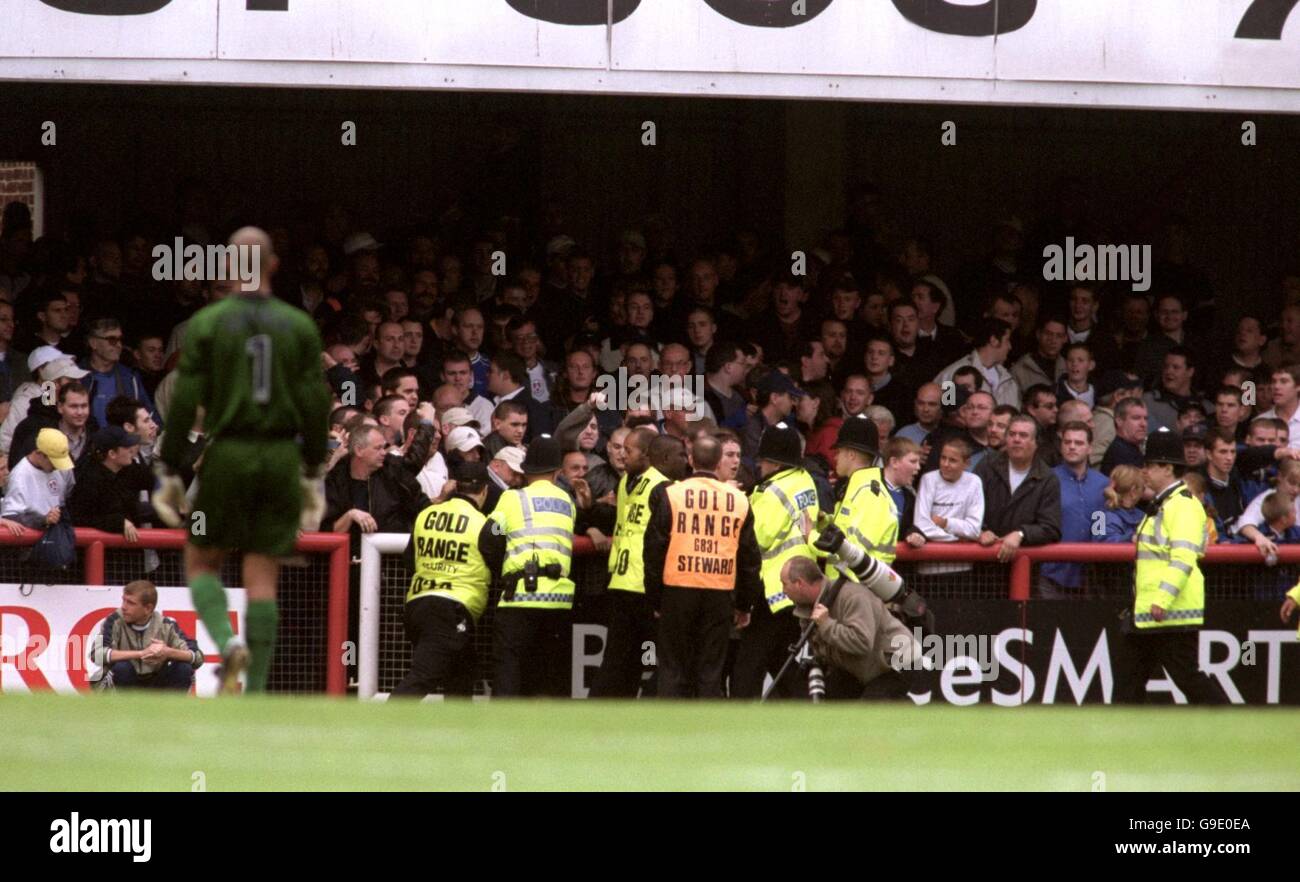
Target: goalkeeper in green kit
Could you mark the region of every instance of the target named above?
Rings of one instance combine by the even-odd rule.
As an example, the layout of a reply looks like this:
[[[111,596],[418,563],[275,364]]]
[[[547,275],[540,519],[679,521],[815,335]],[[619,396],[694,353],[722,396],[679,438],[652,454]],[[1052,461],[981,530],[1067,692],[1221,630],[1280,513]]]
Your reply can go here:
[[[264,691],[274,650],[278,620],[276,593],[280,559],[293,554],[301,521],[319,522],[325,506],[318,488],[326,459],[330,393],[322,374],[320,335],[308,314],[272,296],[271,277],[279,266],[268,235],[248,226],[236,232],[229,242],[244,254],[256,249],[255,274],[249,286],[235,280],[232,294],[196,313],[188,323],[158,469],[159,484],[152,497],[156,511],[169,526],[191,528],[185,551],[186,574],[196,612],[221,650],[220,692],[234,692],[240,674],[247,669],[247,691]],[[233,635],[220,570],[225,552],[243,552],[242,579],[248,598],[244,640]],[[208,441],[198,471],[193,523],[187,525],[185,485],[177,472],[199,407]]]

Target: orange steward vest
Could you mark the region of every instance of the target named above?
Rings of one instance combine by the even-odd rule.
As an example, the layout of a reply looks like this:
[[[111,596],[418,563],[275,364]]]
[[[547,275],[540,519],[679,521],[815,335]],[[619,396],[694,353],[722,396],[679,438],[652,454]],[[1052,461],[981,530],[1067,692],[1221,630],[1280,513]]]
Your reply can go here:
[[[671,516],[669,543],[663,571],[663,583],[668,586],[730,591],[735,588],[741,529],[749,511],[749,502],[741,491],[716,479],[698,476],[668,486],[666,490]]]

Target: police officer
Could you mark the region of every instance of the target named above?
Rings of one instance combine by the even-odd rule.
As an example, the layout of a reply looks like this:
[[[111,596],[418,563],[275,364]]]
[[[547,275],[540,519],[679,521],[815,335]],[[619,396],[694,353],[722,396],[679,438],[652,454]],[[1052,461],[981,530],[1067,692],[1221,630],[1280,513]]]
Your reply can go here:
[[[654,640],[654,622],[645,587],[645,536],[650,517],[650,499],[652,490],[670,480],[650,463],[650,446],[658,436],[652,429],[641,427],[630,432],[624,440],[626,471],[618,485],[614,534],[609,560],[610,580],[606,597],[606,638],[602,662],[591,692],[592,697],[636,697],[640,683],[645,643]]]
[[[499,570],[504,552],[504,537],[493,531],[482,511],[488,492],[487,468],[480,462],[461,462],[454,465],[451,476],[456,488],[450,497],[423,510],[416,519],[405,553],[412,576],[404,609],[405,630],[413,648],[411,668],[391,695],[423,697],[441,684],[446,695],[471,696],[476,659],[473,641],[476,626],[487,606],[492,573]]]
[[[791,644],[798,640],[800,629],[792,613],[792,603],[784,594],[780,576],[783,565],[793,557],[817,558],[807,538],[819,516],[818,496],[812,477],[802,466],[802,439],[792,424],[782,421],[768,427],[760,439],[758,458],[760,481],[750,495],[755,534],[762,557],[761,573],[764,589],[764,602],[756,604],[751,623],[741,634],[731,681],[731,697],[756,698],[761,695],[766,673],[776,676],[784,662]],[[788,697],[807,695],[801,673],[792,667],[777,685],[776,694]]]
[[[722,458],[723,443],[710,435],[696,438],[691,454],[695,470],[690,477],[676,483],[660,482],[650,494],[650,520],[645,533],[645,583],[648,600],[661,615],[657,645],[659,697],[719,698],[723,696],[723,673],[733,624],[743,628],[762,593],[762,556],[756,540],[750,504],[742,492],[717,478],[716,469]]]
[[[563,462],[559,444],[553,437],[543,434],[530,441],[523,464],[525,487],[503,493],[489,519],[505,541],[504,560],[501,570],[502,594],[495,613],[494,634],[494,695],[505,697],[541,695],[560,696],[569,695],[571,630],[574,583],[569,577],[576,507],[571,496],[554,483]]]
[[[879,433],[874,421],[862,415],[846,417],[837,435],[835,469],[840,479],[840,492],[831,521],[851,541],[882,562],[891,565],[895,559],[899,524],[898,512],[892,497],[887,491],[881,469],[875,465],[879,452]],[[825,574],[834,579],[836,573],[828,563]]]
[[[1207,517],[1203,506],[1180,479],[1186,467],[1180,434],[1164,430],[1148,435],[1142,471],[1148,490],[1155,494],[1136,534],[1135,598],[1127,644],[1130,669],[1125,679],[1125,699],[1139,704],[1145,700],[1148,677],[1163,668],[1191,703],[1222,703],[1226,698],[1217,684],[1198,670],[1198,628],[1204,624],[1205,604],[1204,579],[1198,565],[1208,540]]]

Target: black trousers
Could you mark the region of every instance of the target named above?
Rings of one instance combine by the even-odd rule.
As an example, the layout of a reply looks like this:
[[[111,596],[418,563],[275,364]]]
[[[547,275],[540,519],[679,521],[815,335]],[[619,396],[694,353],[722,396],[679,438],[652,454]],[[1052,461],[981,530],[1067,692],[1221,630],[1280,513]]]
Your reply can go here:
[[[570,697],[572,693],[571,677],[572,661],[572,610],[498,607],[496,611],[493,644],[494,668],[493,695],[499,697],[528,697],[535,696]]]
[[[748,626],[742,630],[731,679],[730,694],[732,698],[752,699],[761,697],[766,675],[776,676],[789,654],[791,646],[798,641],[801,630],[800,621],[795,618],[790,607],[772,615],[765,601],[755,606]],[[792,663],[773,691],[773,697],[807,699],[806,673],[800,670],[797,663]]]
[[[472,696],[476,657],[473,645],[474,623],[467,609],[458,602],[434,596],[413,599],[404,606],[404,623],[406,634],[412,645],[412,660],[410,669],[390,695],[422,697],[441,688],[446,696]]]
[[[1199,634],[1196,630],[1158,629],[1133,630],[1126,634],[1125,645],[1127,661],[1121,681],[1121,702],[1141,704],[1147,701],[1146,685],[1151,676],[1166,671],[1175,684],[1186,696],[1189,704],[1228,704],[1228,699],[1219,683],[1200,671],[1197,660]]]
[[[824,670],[827,700],[899,700],[906,699],[913,679],[907,675],[912,672],[886,671],[865,685],[845,669],[829,665]]]
[[[645,643],[655,641],[655,622],[649,602],[643,593],[615,589],[606,591],[604,596],[606,613],[605,620],[607,632],[602,660],[590,693],[592,698],[636,698],[641,688]]]
[[[657,649],[658,673],[658,696],[668,698],[720,698],[724,697],[723,678],[733,620],[734,600],[732,591],[664,586],[661,598]]]

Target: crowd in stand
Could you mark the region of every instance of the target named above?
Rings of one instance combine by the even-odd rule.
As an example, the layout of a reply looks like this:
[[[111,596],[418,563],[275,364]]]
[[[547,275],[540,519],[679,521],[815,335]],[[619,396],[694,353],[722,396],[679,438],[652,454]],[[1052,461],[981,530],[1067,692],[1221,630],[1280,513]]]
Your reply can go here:
[[[879,218],[879,194],[870,187],[854,192],[849,221],[797,256],[744,229],[719,242],[685,249],[661,217],[622,232],[608,256],[582,248],[553,210],[526,236],[519,224],[445,214],[436,222],[386,231],[381,243],[336,206],[293,226],[269,226],[281,264],[275,294],[312,315],[323,333],[322,369],[335,394],[326,516],[317,529],[340,532],[408,531],[421,508],[448,491],[448,466],[461,459],[488,463],[492,497],[521,484],[524,449],[537,434],[553,434],[565,451],[561,481],[584,512],[578,529],[608,549],[627,431],[645,425],[690,444],[703,431],[723,440],[722,478],[749,489],[763,429],[781,422],[797,426],[805,441],[805,462],[829,511],[836,491],[833,446],[844,418],[867,415],[880,429],[882,474],[899,513],[902,541],[997,544],[1005,560],[1020,546],[1066,541],[1130,542],[1142,514],[1142,447],[1152,431],[1181,433],[1191,486],[1205,504],[1216,540],[1254,543],[1265,555],[1300,537],[1300,272],[1283,274],[1260,314],[1224,314],[1225,297],[1192,258],[1183,226],[1171,222],[1149,292],[1125,284],[1045,283],[1039,244],[1062,228],[1048,218],[1032,231],[1011,217],[994,225],[987,254],[940,264],[924,237],[893,237]],[[149,466],[159,431],[189,433],[189,478],[202,463],[203,426],[168,426],[167,410],[187,318],[206,303],[235,293],[239,282],[154,280],[152,249],[180,234],[199,246],[220,243],[223,232],[194,195],[174,222],[81,236],[56,232],[33,241],[30,218],[18,203],[5,208],[0,244],[0,472],[6,483],[0,528],[42,527],[61,519],[127,534],[155,521],[148,507]],[[611,374],[624,384],[668,376],[684,380],[670,395],[629,403],[597,393]],[[1051,598],[1088,590],[1081,564],[1041,566],[1038,593]],[[919,570],[922,578],[970,565],[930,562]]]

